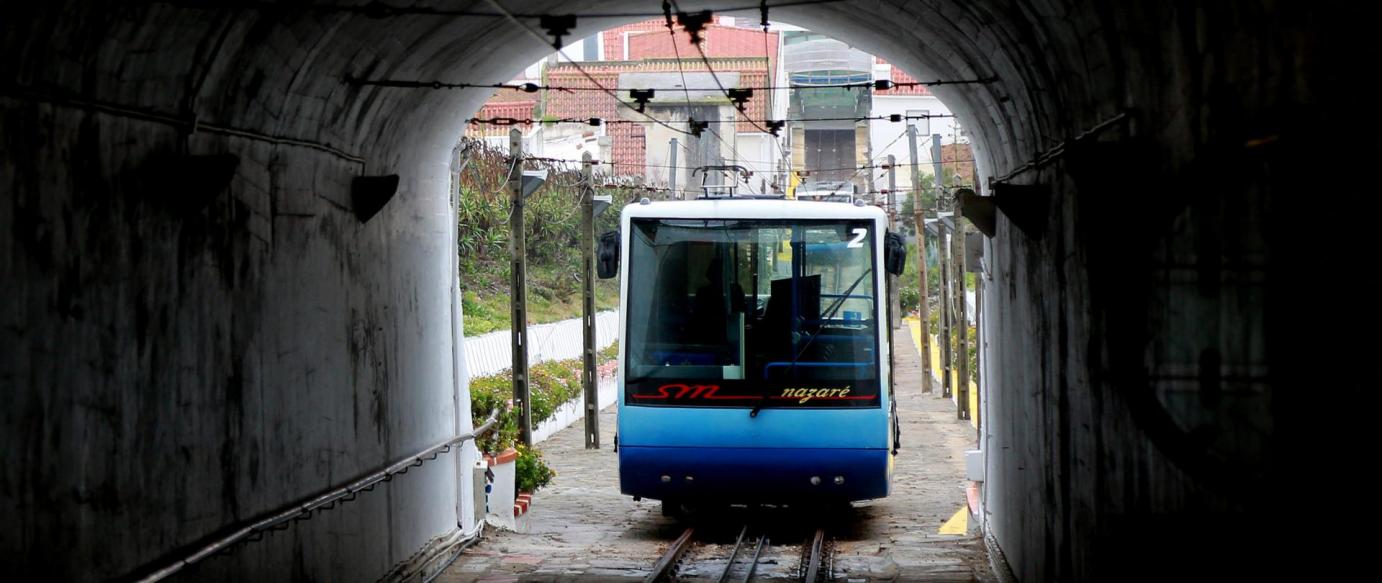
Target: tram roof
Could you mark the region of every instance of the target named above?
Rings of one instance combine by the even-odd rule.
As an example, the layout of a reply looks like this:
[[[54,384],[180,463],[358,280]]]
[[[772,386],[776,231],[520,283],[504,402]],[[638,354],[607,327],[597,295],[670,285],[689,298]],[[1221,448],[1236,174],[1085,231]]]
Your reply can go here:
[[[869,219],[886,220],[886,215],[882,209],[869,205],[857,206],[851,203],[807,201],[778,199],[743,199],[728,198],[679,201],[651,201],[645,204],[633,203],[624,206],[623,217],[677,218],[794,219]]]

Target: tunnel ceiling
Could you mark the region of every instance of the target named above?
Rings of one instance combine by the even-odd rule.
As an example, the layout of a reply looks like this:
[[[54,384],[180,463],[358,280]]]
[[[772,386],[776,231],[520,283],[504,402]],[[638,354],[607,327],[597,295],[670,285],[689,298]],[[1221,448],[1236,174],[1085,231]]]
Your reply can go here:
[[[9,20],[31,22],[41,34],[7,39],[8,83],[30,98],[58,100],[80,98],[117,106],[126,105],[158,115],[318,143],[368,159],[370,173],[398,172],[409,158],[447,152],[464,130],[464,121],[488,96],[488,90],[433,90],[351,86],[346,76],[488,83],[505,81],[552,50],[504,17],[379,14],[348,10],[275,8],[273,3],[139,1],[98,6],[80,2],[28,4],[7,9],[27,12]],[[1101,98],[1116,90],[1111,84],[1053,83],[1053,79],[1080,79],[1072,70],[1096,71],[1103,64],[1087,61],[1112,26],[1088,10],[1072,15],[1063,3],[1014,5],[1006,2],[882,2],[826,3],[773,9],[770,18],[821,31],[888,59],[924,80],[995,78],[991,84],[944,86],[935,89],[974,134],[984,172],[1025,162],[1025,150],[1065,137],[1064,125],[1098,121],[1069,118],[1074,103]],[[585,2],[577,13],[658,11],[656,1]],[[568,39],[576,39],[638,18],[581,18]],[[564,12],[571,7],[561,2],[511,2],[511,9],[525,13]],[[441,2],[427,5],[494,13],[488,2]],[[681,2],[685,11],[724,3]],[[329,5],[364,7],[369,3],[344,0]],[[1061,31],[1043,28],[1058,20],[1070,27]],[[741,18],[755,18],[756,10],[736,13]]]

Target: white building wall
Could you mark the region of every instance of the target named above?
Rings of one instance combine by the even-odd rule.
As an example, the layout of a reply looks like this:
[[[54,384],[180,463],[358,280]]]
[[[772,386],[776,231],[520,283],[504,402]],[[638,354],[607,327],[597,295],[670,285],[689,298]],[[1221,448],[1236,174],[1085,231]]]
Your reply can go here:
[[[910,160],[908,140],[905,133],[908,122],[918,127],[918,162],[923,165],[920,170],[924,176],[931,176],[931,134],[938,133],[942,136],[942,145],[968,141],[959,135],[953,118],[933,118],[900,122],[891,122],[884,120],[870,121],[870,137],[875,164],[883,164],[889,154],[895,155],[899,165],[907,165]],[[930,95],[875,95],[873,99],[873,117],[884,117],[894,114],[906,115],[910,112],[924,111],[932,115],[944,115],[952,113],[938,98]],[[910,169],[899,166],[896,179],[899,190],[912,188]],[[875,175],[875,190],[887,187],[886,171],[878,171]]]
[[[774,135],[754,132],[756,133],[738,133],[736,148],[742,157],[737,163],[752,172],[746,183],[740,182],[739,194],[770,194],[776,164],[782,153],[774,143]]]

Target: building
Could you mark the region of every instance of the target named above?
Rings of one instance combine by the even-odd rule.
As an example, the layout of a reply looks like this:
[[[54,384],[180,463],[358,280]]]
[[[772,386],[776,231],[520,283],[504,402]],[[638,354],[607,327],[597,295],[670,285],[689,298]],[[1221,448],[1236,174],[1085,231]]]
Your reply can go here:
[[[929,179],[933,175],[931,142],[933,134],[940,135],[942,145],[952,145],[968,141],[952,117],[906,120],[900,123],[883,120],[871,120],[869,129],[870,139],[874,146],[871,156],[875,166],[885,163],[888,155],[893,155],[900,166],[895,177],[898,190],[905,193],[912,189],[912,173],[909,167],[910,155],[908,140],[906,136],[907,126],[915,126],[917,130],[917,153],[920,173]],[[873,92],[872,116],[885,117],[896,114],[907,116],[934,115],[951,115],[950,110],[923,85],[911,85]],[[912,75],[877,57],[873,65],[873,79],[886,79],[896,83],[909,83],[918,81]],[[873,170],[872,191],[887,189],[887,171]],[[972,158],[965,147],[965,155],[951,154],[950,161]]]
[[[779,32],[736,26],[734,18],[718,17],[702,31],[700,52],[680,26],[672,36],[660,18],[609,29],[578,44],[585,61],[547,60],[541,71],[540,83],[570,90],[542,92],[532,110],[543,119],[600,119],[620,122],[597,126],[569,124],[533,124],[525,128],[525,139],[543,143],[532,150],[554,158],[553,143],[560,136],[569,142],[578,127],[583,144],[606,136],[600,158],[614,175],[643,177],[648,185],[676,187],[684,197],[697,195],[704,175],[696,169],[703,166],[740,165],[747,173],[710,173],[709,183],[734,182],[739,193],[780,192],[784,186],[785,152],[781,137],[772,135],[762,120],[782,118],[786,92],[758,90],[738,109],[720,88],[780,87]],[[477,117],[504,117],[516,107],[511,90],[499,90]],[[641,113],[618,103],[629,100],[629,89],[658,89]],[[691,119],[709,123],[699,136],[687,135]],[[495,128],[472,127],[469,136],[495,134]],[[601,86],[615,91],[618,98],[600,90]]]
[[[895,179],[899,193],[913,189],[906,127],[917,127],[919,173],[931,177],[932,135],[937,133],[946,147],[968,143],[961,128],[949,117],[889,122],[887,116],[949,115],[951,111],[922,84],[875,91],[870,84],[877,79],[909,84],[918,80],[887,62],[820,33],[774,25],[767,34],[755,27],[740,27],[734,18],[718,17],[702,33],[701,54],[681,27],[671,36],[662,19],[651,19],[610,29],[571,45],[559,60],[555,54],[528,71],[527,78],[514,80],[570,89],[533,94],[500,89],[476,116],[481,118],[619,120],[599,127],[578,123],[522,124],[525,151],[546,157],[578,159],[585,151],[608,165],[601,170],[656,186],[675,186],[681,196],[698,195],[705,175],[696,168],[720,165],[742,165],[748,173],[738,175],[711,173],[708,183],[733,182],[740,193],[781,193],[788,188],[787,172],[795,169],[800,189],[875,193],[888,189],[888,171],[879,168],[892,154],[899,163]],[[469,136],[485,138],[497,147],[506,147],[509,126],[472,126]],[[774,87],[749,98],[742,112],[729,101],[721,87]],[[659,88],[640,113],[618,104],[629,99],[629,89]],[[710,123],[700,137],[685,135],[691,119]],[[763,120],[793,120],[774,137]],[[952,167],[971,158],[966,149],[947,155]],[[616,91],[618,99],[600,90],[600,86]],[[859,84],[847,89],[820,86]]]
[[[835,190],[861,192],[868,189],[868,174],[858,168],[869,161],[869,126],[867,120],[871,107],[872,56],[821,33],[799,30],[784,33],[784,59],[788,80],[792,88],[787,116],[790,121],[791,167],[802,176],[802,191]],[[860,83],[858,88],[812,88],[818,86]]]

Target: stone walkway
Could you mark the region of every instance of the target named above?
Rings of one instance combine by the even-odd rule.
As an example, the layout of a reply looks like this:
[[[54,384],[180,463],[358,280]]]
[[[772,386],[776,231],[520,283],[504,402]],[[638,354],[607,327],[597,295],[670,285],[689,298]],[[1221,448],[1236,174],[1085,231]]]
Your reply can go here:
[[[580,422],[558,433],[539,447],[559,474],[551,485],[538,492],[517,533],[488,529],[482,541],[466,551],[436,580],[448,583],[528,581],[637,581],[646,576],[653,563],[685,526],[661,515],[658,501],[635,501],[618,493],[616,456],[610,447],[616,422],[613,406],[601,413],[602,450],[585,450]],[[920,358],[905,327],[897,333],[899,411],[902,422],[902,448],[896,460],[892,495],[886,499],[856,504],[830,533],[835,537],[834,578],[839,581],[992,581],[982,541],[976,536],[940,535],[937,529],[965,504],[964,451],[972,448],[977,436],[967,421],[956,420],[951,400],[921,393]],[[706,543],[691,548],[680,574],[682,580],[714,580],[716,557],[721,567],[737,532],[737,522],[730,517],[722,527],[701,528]],[[763,555],[755,580],[794,580],[802,541],[772,536],[773,547]]]

